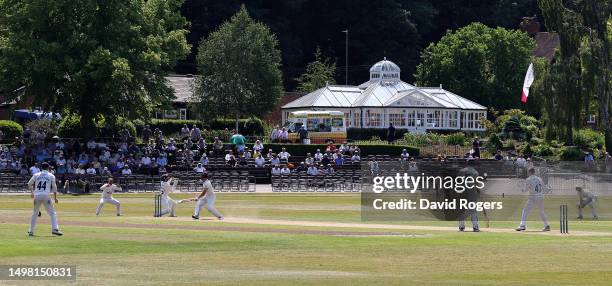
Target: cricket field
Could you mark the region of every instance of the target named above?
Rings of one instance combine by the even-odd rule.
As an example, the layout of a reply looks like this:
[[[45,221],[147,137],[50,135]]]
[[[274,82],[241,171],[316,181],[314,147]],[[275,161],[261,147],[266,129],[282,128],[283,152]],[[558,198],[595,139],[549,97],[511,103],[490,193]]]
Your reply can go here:
[[[191,220],[194,203],[178,204],[178,217],[153,218],[153,194],[119,194],[114,197],[121,201],[123,216],[117,217],[113,206],[107,204],[99,217],[94,216],[100,195],[60,195],[56,206],[63,237],[51,236],[48,216],[44,210],[34,237],[27,236],[32,204],[29,195],[0,195],[0,265],[30,265],[34,264],[75,265],[77,269],[76,281],[16,281],[0,280],[1,285],[301,285],[610,285],[612,278],[612,221],[570,221],[570,234],[559,234],[557,221],[552,220],[552,232],[540,232],[541,222],[528,222],[528,231],[519,233],[513,230],[519,222],[493,221],[488,229],[483,224],[481,233],[457,232],[456,222],[361,222],[359,194],[238,194],[220,193],[216,206],[227,218],[220,222],[208,214],[199,221]],[[192,198],[193,194],[177,194],[174,199]],[[548,212],[558,212],[558,204],[551,203]],[[535,211],[530,218],[537,220]]]

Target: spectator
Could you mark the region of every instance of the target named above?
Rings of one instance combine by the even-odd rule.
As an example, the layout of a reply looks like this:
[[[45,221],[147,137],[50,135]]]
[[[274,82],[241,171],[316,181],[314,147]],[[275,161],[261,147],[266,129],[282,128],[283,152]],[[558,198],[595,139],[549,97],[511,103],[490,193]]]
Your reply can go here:
[[[208,166],[209,164],[209,159],[206,154],[207,153],[203,153],[200,159],[200,164],[202,164],[204,166]]]
[[[253,149],[255,152],[259,152],[259,153],[263,152],[264,148],[264,147],[260,140],[256,140],[255,144],[253,145]]]
[[[164,167],[168,165],[168,161],[167,157],[164,153],[157,157],[156,162],[159,167],[164,166]]]
[[[323,165],[327,165],[331,163],[331,160],[328,154],[324,154],[323,157],[322,161],[321,159],[321,164]]]
[[[281,143],[288,143],[289,141],[288,137],[289,137],[287,129],[284,126],[280,131],[279,135],[279,139]]]
[[[289,175],[291,172],[289,168],[288,169],[287,165],[283,165],[281,170],[281,174],[284,175]]]
[[[595,160],[593,154],[589,152],[585,152],[584,161],[587,168],[588,169],[593,169],[595,166]]]
[[[314,161],[317,162],[322,160],[323,158],[323,154],[322,154],[320,149],[317,149],[315,154],[314,157]]]
[[[142,132],[142,137],[143,143],[148,144],[149,141],[152,135],[152,130],[151,130],[149,125],[145,125]]]
[[[108,177],[112,176],[112,174],[109,170],[108,167],[104,167],[101,173],[102,176]]]
[[[97,173],[96,169],[93,166],[93,164],[89,166],[90,167],[86,169],[86,174],[89,175],[96,175]]]
[[[307,171],[307,168],[305,163],[303,162],[301,162],[297,168],[294,170],[297,172],[303,172]]]
[[[275,165],[271,170],[271,174],[274,175],[281,175],[281,169],[277,166],[279,165]]]
[[[280,141],[280,132],[281,132],[278,126],[275,126],[272,131],[270,135],[271,142],[275,143],[279,143]]]
[[[302,125],[298,131],[298,133],[300,140],[301,144],[310,144],[309,134],[308,131],[304,125]]]
[[[126,128],[125,128],[121,131],[120,135],[122,141],[125,142],[129,142],[131,138],[131,136],[130,131]]]
[[[197,144],[198,150],[201,152],[206,152],[207,146],[206,142],[204,138],[200,138]]]
[[[283,147],[280,153],[279,154],[280,160],[283,160],[288,162],[290,157],[292,156],[285,150],[287,149]]]
[[[30,170],[29,168],[30,175],[33,175],[40,172],[41,171],[39,167],[39,164],[37,163],[31,167],[30,166]]]
[[[201,137],[201,131],[194,123],[193,127],[190,132],[190,138],[192,142],[198,142]]]
[[[75,174],[78,175],[85,175],[86,173],[86,169],[85,171],[84,165],[80,164],[82,165],[79,165],[77,169],[75,170]]]
[[[415,162],[414,158],[411,158],[409,161],[408,167],[408,171],[411,172],[418,172],[418,169],[416,161]]]
[[[326,150],[326,152],[332,152],[332,153],[336,151],[337,148],[336,147],[334,143],[333,142],[329,142],[327,145]]]
[[[269,149],[267,155],[266,153],[266,158],[269,159],[271,159],[275,155],[272,149]]]
[[[344,159],[342,154],[340,153],[339,153],[334,161],[335,161],[335,165],[338,166],[342,166],[344,163]]]
[[[307,155],[304,162],[306,165],[310,165],[314,164],[314,159],[311,154],[312,153],[307,153]]]
[[[351,158],[351,160],[353,163],[357,163],[361,161],[361,159],[359,155],[359,152],[355,152]]]
[[[216,137],[214,138],[213,147],[213,151],[215,155],[219,155],[223,154],[223,142],[218,138],[220,137]]]
[[[406,161],[410,159],[410,156],[408,152],[407,153],[407,149],[403,149],[401,155],[400,153],[401,160]]]
[[[200,173],[201,174],[205,172],[206,172],[206,170],[201,163],[197,163],[199,164],[193,169],[196,173]]]
[[[495,153],[494,159],[497,161],[502,161],[504,159],[503,155],[502,155],[500,150],[497,150],[496,155]]]
[[[393,144],[393,143],[396,139],[396,130],[392,123],[390,123],[387,132],[387,139],[389,144]]]
[[[316,165],[310,165],[312,166],[308,167],[307,174],[313,176],[317,176],[319,173],[319,171]]]
[[[180,136],[181,141],[183,141],[189,138],[191,132],[187,124],[184,124],[182,128],[181,127]]]
[[[122,170],[121,173],[121,174],[125,176],[129,176],[132,175],[132,172],[128,165],[125,165]]]
[[[478,137],[475,137],[473,142],[472,145],[473,153],[472,151],[472,156],[475,158],[480,158],[480,141]]]
[[[238,157],[237,164],[235,165],[242,167],[246,167],[248,166],[248,162],[246,156],[245,158],[244,154],[242,154]]]
[[[265,163],[265,159],[263,158],[261,154],[257,154],[259,155],[255,158],[255,167],[260,168],[264,167]]]
[[[271,159],[270,158],[270,163],[272,166],[276,166],[280,165],[280,161],[279,157],[275,154],[274,153]]]
[[[239,153],[244,152],[245,148],[245,144],[246,140],[244,136],[240,134],[236,129],[235,131],[234,129],[233,134],[230,139],[231,142],[234,146],[235,150]]]
[[[345,140],[340,146],[338,149],[342,154],[349,154],[350,152],[350,148]]]

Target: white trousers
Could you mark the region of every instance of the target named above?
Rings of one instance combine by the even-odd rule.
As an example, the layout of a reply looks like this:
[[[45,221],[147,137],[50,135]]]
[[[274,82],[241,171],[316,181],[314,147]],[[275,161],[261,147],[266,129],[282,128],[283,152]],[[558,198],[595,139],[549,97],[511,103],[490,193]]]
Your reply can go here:
[[[34,199],[34,205],[29,232],[34,233],[36,227],[38,215],[40,210],[41,205],[44,205],[47,213],[50,217],[51,221],[51,225],[53,230],[59,230],[59,228],[55,209],[54,208],[52,199],[49,196],[49,194],[35,194]]]
[[[116,214],[119,215],[121,214],[120,207],[120,202],[117,200],[111,197],[112,198],[102,198],[101,197],[100,202],[96,210],[96,215],[99,215],[105,203],[109,203],[115,205],[116,207]]]
[[[579,217],[583,217],[583,209],[590,205],[591,209],[592,215],[595,219],[597,217],[597,213],[595,203],[596,203],[596,199],[588,199],[585,203],[584,207],[582,209],[580,206],[580,202],[578,202],[578,211]]]
[[[521,222],[519,227],[525,227],[526,221],[529,214],[535,205],[539,208],[539,212],[541,220],[544,222],[544,226],[548,226],[549,225],[546,214],[545,215],[544,208],[544,197],[542,196],[529,196],[529,197],[524,207],[522,214]]]
[[[216,199],[215,197],[211,198],[207,197],[205,197],[200,199],[196,202],[195,211],[195,216],[199,218],[201,210],[204,205],[206,209],[212,214],[218,218],[224,217],[219,213],[219,212],[214,206],[215,201]]]
[[[162,216],[168,214],[170,214],[170,216],[176,216],[176,209],[177,205],[176,201],[172,199],[169,197],[164,197],[166,198],[162,198],[162,209],[161,214]]]

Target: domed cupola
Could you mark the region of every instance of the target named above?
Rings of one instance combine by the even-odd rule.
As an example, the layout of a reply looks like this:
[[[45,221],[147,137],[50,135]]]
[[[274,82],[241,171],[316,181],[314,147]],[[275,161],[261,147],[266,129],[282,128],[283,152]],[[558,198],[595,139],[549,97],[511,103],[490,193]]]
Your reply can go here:
[[[394,62],[388,61],[386,57],[382,60],[373,65],[370,69],[370,80],[400,81],[400,69]]]

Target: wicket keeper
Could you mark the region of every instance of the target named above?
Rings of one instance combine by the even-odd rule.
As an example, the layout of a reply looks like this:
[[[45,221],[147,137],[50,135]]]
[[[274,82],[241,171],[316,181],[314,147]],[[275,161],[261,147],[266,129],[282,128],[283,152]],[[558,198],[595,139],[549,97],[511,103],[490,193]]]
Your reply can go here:
[[[168,214],[171,218],[176,216],[176,210],[177,202],[173,200],[173,199],[169,197],[169,193],[172,193],[178,183],[178,180],[166,174],[162,176],[161,189],[161,197],[162,195],[161,201],[162,205],[161,216]]]
[[[577,202],[578,212],[578,219],[582,220],[583,218],[583,210],[586,206],[590,206],[591,208],[592,215],[594,220],[598,219],[595,203],[596,204],[597,199],[596,195],[588,191],[586,191],[581,187],[576,187],[576,191],[578,195],[579,199],[578,204]]]

